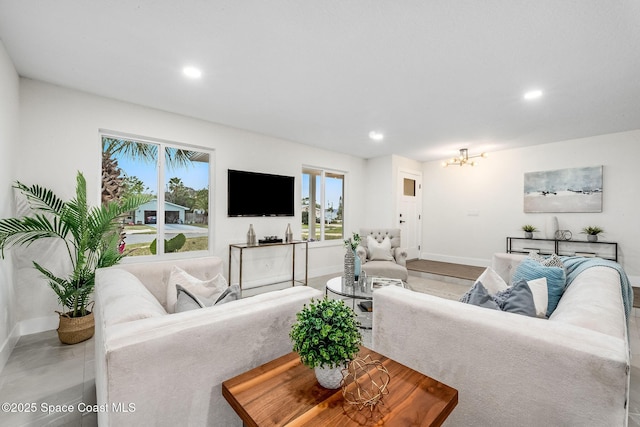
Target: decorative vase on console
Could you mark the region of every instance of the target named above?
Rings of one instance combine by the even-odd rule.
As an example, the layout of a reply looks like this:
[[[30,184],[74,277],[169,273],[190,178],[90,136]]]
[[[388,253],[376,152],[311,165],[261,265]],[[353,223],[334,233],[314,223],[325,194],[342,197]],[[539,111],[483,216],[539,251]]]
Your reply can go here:
[[[344,284],[348,286],[353,286],[355,281],[355,267],[356,257],[354,251],[349,248],[348,247],[344,256],[344,271],[343,275],[344,279]]]
[[[344,240],[344,245],[347,250],[344,257],[344,283],[348,286],[353,286],[360,273],[360,260],[358,256],[356,256],[356,250],[361,240],[359,234],[354,232],[350,238]]]
[[[293,235],[292,230],[290,226],[290,224],[288,224],[285,233],[285,241],[286,243],[290,243],[293,242]]]
[[[256,235],[252,225],[251,223],[248,231],[247,234],[247,245],[250,246],[255,246],[256,244]]]

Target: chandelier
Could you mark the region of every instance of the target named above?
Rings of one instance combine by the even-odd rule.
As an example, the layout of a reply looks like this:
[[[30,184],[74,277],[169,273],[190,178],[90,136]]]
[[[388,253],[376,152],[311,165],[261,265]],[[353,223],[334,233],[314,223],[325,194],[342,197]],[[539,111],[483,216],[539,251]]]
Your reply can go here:
[[[480,157],[484,158],[488,157],[487,153],[481,153],[480,155],[470,156],[468,154],[468,149],[464,148],[465,149],[460,149],[460,155],[443,162],[442,165],[444,167],[451,165],[457,165],[462,166],[466,164],[474,166],[478,163],[469,160]]]

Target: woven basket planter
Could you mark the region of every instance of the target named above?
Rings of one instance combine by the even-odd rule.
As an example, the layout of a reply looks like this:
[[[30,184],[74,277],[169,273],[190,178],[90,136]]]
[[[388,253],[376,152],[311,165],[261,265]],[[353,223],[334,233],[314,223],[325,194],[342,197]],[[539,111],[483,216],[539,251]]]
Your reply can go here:
[[[81,317],[74,318],[70,317],[65,313],[60,313],[59,320],[59,328],[57,329],[59,340],[65,344],[76,344],[89,339],[94,335],[95,323],[94,315],[91,311],[88,315]]]

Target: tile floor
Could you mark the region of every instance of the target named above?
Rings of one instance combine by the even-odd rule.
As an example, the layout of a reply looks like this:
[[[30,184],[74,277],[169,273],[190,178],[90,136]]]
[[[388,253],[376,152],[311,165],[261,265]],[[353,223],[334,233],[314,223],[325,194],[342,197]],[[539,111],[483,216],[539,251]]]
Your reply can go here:
[[[13,409],[22,409],[21,413],[0,411],[0,426],[6,427],[29,426],[97,426],[97,415],[89,410],[84,412],[78,411],[96,403],[94,365],[94,339],[72,346],[60,344],[54,330],[21,337],[0,375],[0,402],[11,402],[17,404]],[[640,427],[640,310],[635,308],[630,323],[631,349],[633,355],[631,373],[631,388],[629,426]],[[466,282],[445,278],[436,278],[426,275],[416,276],[412,275],[409,280],[409,286],[414,290],[433,294],[441,297],[456,299],[470,287]],[[309,285],[322,290],[327,279],[335,275],[331,275],[310,279]],[[31,403],[27,409],[35,409],[29,412],[17,406]],[[64,412],[64,404],[74,408],[74,412]],[[370,341],[370,335],[363,338]]]

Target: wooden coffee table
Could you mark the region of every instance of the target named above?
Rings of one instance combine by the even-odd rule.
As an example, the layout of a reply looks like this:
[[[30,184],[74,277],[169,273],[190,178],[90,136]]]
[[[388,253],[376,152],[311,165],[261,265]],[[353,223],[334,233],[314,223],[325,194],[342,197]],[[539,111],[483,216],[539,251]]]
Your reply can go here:
[[[288,354],[222,383],[222,394],[247,426],[323,426],[360,426],[373,425],[398,426],[440,426],[458,403],[457,390],[435,380],[362,346],[359,357],[370,355],[372,359],[381,361],[390,374],[389,393],[372,411],[368,408],[360,410],[344,401],[341,389],[328,390],[318,384],[313,370],[303,365],[297,353]]]

